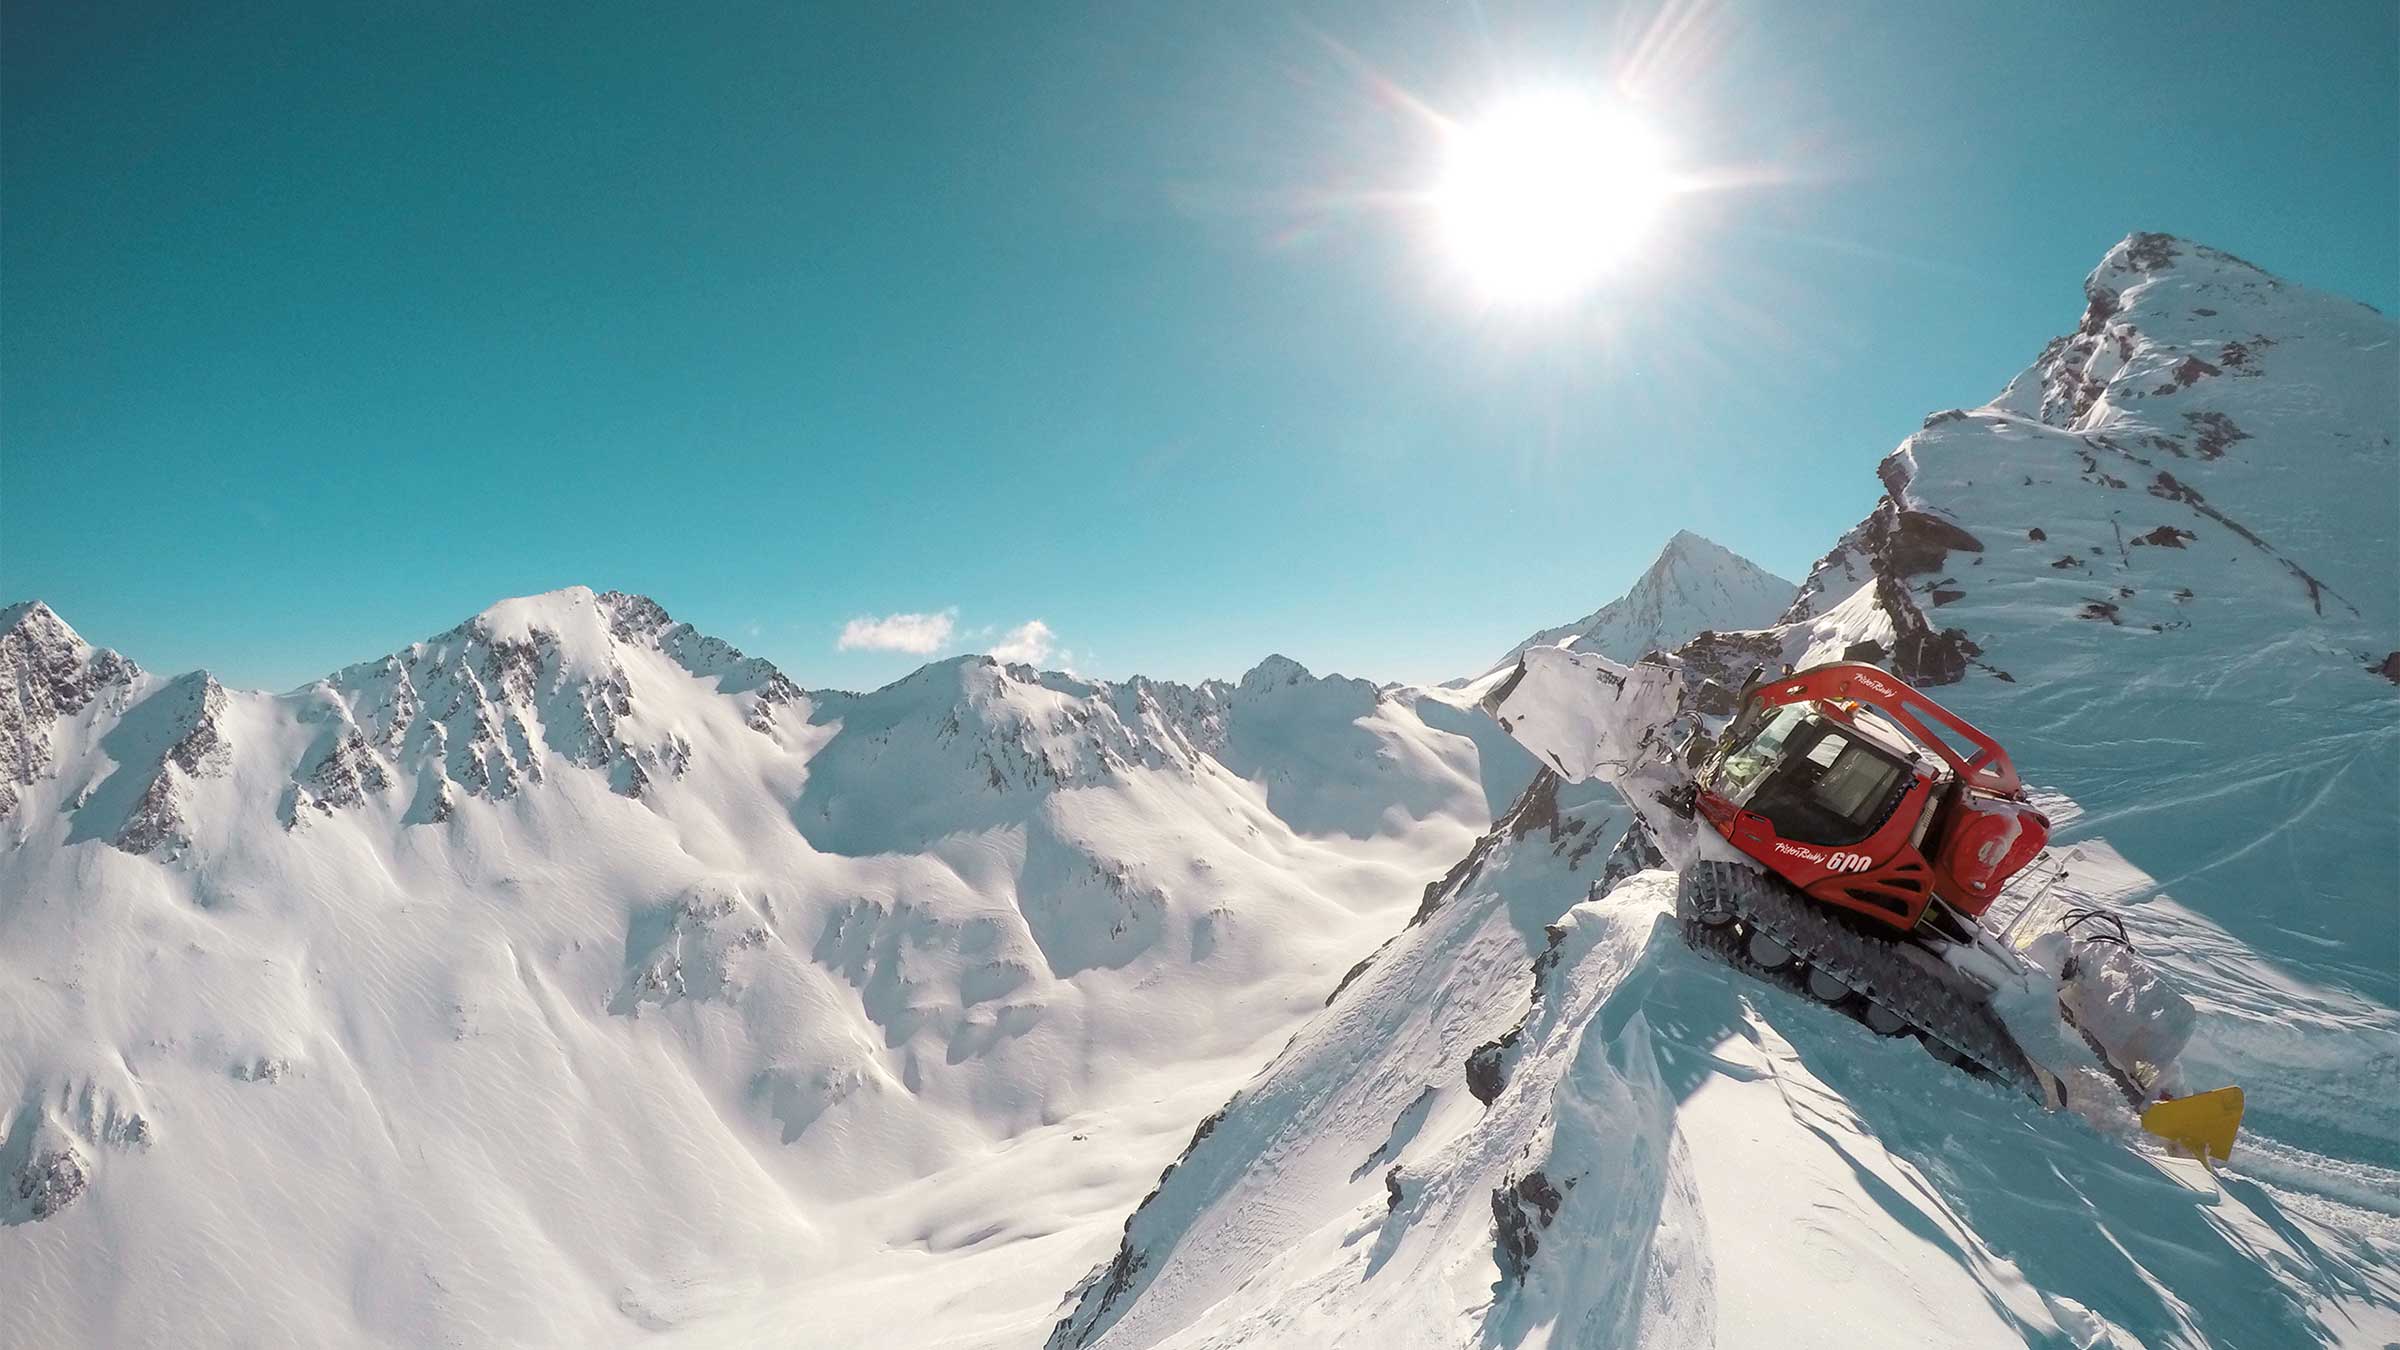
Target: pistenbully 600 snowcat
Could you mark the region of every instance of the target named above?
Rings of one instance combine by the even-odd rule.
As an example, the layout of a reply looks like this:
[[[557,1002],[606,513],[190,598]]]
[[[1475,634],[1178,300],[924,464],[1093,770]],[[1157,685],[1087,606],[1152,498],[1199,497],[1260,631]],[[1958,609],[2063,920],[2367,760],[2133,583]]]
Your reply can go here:
[[[2153,1131],[2204,1157],[2229,1154],[2241,1107],[2239,1089],[2166,1098],[2167,1074],[2190,1029],[2190,1005],[2163,988],[2132,953],[2120,920],[2099,911],[2067,912],[2063,928],[2014,946],[1983,926],[1986,911],[2048,843],[2050,821],[2030,804],[2009,756],[1994,739],[1886,671],[1859,663],[1834,663],[1755,685],[1695,778],[1695,809],[1707,826],[1768,873],[1728,861],[1699,859],[1682,873],[1678,905],[1690,939],[1735,964],[1789,980],[1823,1001],[1851,1006],[1868,1026],[1887,1035],[1915,1031],[1935,1055],[2017,1083],[2056,1105],[2060,1086],[2027,1057],[1991,1004],[1994,992],[2050,955],[2060,956],[2062,1009]],[[2054,952],[2028,955],[2045,940]]]
[[[1593,653],[1538,647],[1484,701],[1506,729],[1564,776],[1614,781],[1680,870],[1677,913],[1688,941],[1737,968],[1839,1007],[1878,1033],[1917,1036],[1938,1059],[2014,1084],[2053,1107],[2068,1103],[2062,1061],[2089,1050],[2081,1065],[2110,1078],[2149,1130],[2202,1159],[2228,1156],[2242,1111],[2238,1087],[2180,1097],[2174,1063],[2191,1031],[2195,1012],[2136,955],[2117,916],[2053,896],[2061,868],[2041,869],[2051,822],[2032,804],[2006,752],[1995,740],[1886,670],[1849,661],[1752,681],[1697,768],[1672,728],[1693,724],[1686,674],[1671,656],[1620,667]],[[1997,930],[1987,924],[2005,892],[2012,919]],[[2001,1004],[2035,1042],[2021,1044]],[[2059,1017],[2044,1010],[2053,989]]]

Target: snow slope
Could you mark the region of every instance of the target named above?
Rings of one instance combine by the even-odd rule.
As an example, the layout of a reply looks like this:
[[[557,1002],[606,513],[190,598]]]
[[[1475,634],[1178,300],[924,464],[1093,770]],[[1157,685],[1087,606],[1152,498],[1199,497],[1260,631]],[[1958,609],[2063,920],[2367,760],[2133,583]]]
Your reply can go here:
[[[2132,1146],[1937,1064],[1908,1041],[1876,1041],[1840,1015],[1731,976],[1684,947],[1671,924],[1672,874],[1647,871],[1587,901],[1594,859],[1573,860],[1573,841],[1615,803],[1565,801],[1556,822],[1498,832],[1478,871],[1462,879],[1209,1125],[1130,1224],[1120,1255],[1081,1286],[1052,1346],[1421,1345],[2195,1345],[2379,1344],[2400,1330],[2400,1225],[2386,1189],[2400,1176],[2359,1165],[2336,1169],[2254,1142],[2212,1205],[2134,1157]]]
[[[454,630],[282,696],[145,673],[30,603],[0,611],[0,1340],[0,1344],[1338,1345],[1713,1344],[2381,1345],[2400,1336],[2400,1034],[2390,860],[2400,852],[2400,553],[2393,324],[2182,240],[2132,236],[2089,279],[2084,320],[1987,407],[1938,415],[1883,463],[1884,500],[1748,633],[1718,619],[1643,670],[1641,737],[1606,748],[1563,719],[1541,735],[1548,773],[1476,707],[1509,673],[1438,691],[1317,677],[1277,657],[1235,682],[1103,684],[966,657],[867,694],[810,692],[636,597],[573,590],[503,603]],[[1693,956],[1662,922],[1673,881],[1624,796],[1583,776],[1603,750],[1656,764],[1724,715],[1748,671],[1848,654],[1891,663],[2006,741],[2058,822],[2071,892],[2116,905],[2201,1011],[2190,1072],[2250,1089],[2250,1125],[2213,1204],[2141,1161],[2122,1121],[2057,1115]]]
[[[2400,962],[2392,864],[2400,852],[2400,687],[2391,679],[2400,619],[2400,325],[2364,306],[2282,281],[2215,250],[2161,235],[2132,235],[2087,280],[2084,319],[1986,407],[1936,414],[1880,465],[1887,500],[1815,569],[1787,633],[1787,659],[1808,664],[1864,643],[2006,744],[2024,770],[2080,805],[2058,837],[2067,845],[2102,836],[2240,946],[2240,960],[2192,960],[2180,974],[2226,995],[2198,1051],[2226,1077],[2252,1085],[2252,1122],[2292,1143],[2400,1167]]]
[[[1986,408],[1936,415],[1881,466],[1886,500],[1823,559],[1775,627],[1696,638],[1634,680],[1552,648],[1556,671],[1593,666],[1583,696],[1502,708],[1559,774],[1630,770],[1635,800],[1665,832],[1679,826],[1651,794],[1751,672],[1844,657],[1888,662],[2008,743],[2058,825],[2066,893],[2122,908],[2143,951],[2196,1002],[2201,1026],[2184,1063],[2196,1086],[2235,1080],[2250,1089],[2249,1125],[2213,1204],[2160,1175],[2126,1120],[2053,1115],[1822,1009],[1701,962],[1664,923],[1672,878],[1648,873],[1612,890],[1580,840],[1624,827],[1625,797],[1546,774],[1404,933],[1211,1122],[1128,1225],[1118,1252],[1071,1291],[1052,1346],[1637,1344],[2381,1345],[2400,1333],[2400,1015],[2394,1015],[2395,691],[2395,331],[2389,320],[2180,240],[2143,235],[2121,243],[2089,280],[2085,320]],[[1615,734],[1576,709],[1630,699]]]
[[[1798,588],[1701,535],[1679,530],[1633,586],[1623,595],[1583,618],[1535,633],[1507,653],[1492,669],[1505,670],[1527,649],[1537,646],[1560,646],[1597,652],[1626,664],[1653,650],[1671,650],[1702,632],[1757,629],[1773,622],[1792,604]]]
[[[1104,1251],[1115,1221],[1196,1118],[1248,1073],[1489,822],[1475,740],[1428,726],[1399,697],[1273,659],[1236,685],[1098,684],[962,657],[870,694],[811,693],[638,597],[577,589],[502,603],[449,632],[282,696],[226,690],[202,673],[164,680],[88,643],[42,605],[13,606],[0,633],[0,986],[0,1263],[22,1295],[0,1300],[0,1344],[620,1343],[751,1307],[763,1291],[875,1281],[985,1251],[1057,1250],[1053,1273],[961,1312],[938,1299],[826,1299],[810,1323],[871,1314],[870,1328],[1047,1324],[1054,1289]]]

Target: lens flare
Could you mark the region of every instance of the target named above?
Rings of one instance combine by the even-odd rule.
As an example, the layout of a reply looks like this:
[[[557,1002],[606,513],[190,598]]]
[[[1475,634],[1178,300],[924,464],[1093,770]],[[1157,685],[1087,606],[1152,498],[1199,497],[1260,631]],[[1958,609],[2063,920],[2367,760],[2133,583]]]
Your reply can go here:
[[[1523,96],[1501,105],[1482,118],[1451,130],[1433,203],[1445,242],[1478,288],[1495,301],[1516,304],[1556,303],[1577,297],[1639,256],[1677,190],[1666,147],[1652,131],[1627,113],[1569,92]]]

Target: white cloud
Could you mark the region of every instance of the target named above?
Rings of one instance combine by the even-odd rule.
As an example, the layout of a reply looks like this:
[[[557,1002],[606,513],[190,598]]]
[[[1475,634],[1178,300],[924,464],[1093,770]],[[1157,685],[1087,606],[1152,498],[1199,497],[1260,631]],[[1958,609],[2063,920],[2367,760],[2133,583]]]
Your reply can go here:
[[[1057,652],[1054,633],[1043,621],[1036,619],[1027,622],[1007,632],[989,651],[994,658],[1005,663],[1019,663],[1038,666],[1050,661]]]
[[[955,608],[935,613],[905,613],[854,618],[846,623],[837,642],[838,650],[892,651],[929,656],[950,641],[956,617]]]

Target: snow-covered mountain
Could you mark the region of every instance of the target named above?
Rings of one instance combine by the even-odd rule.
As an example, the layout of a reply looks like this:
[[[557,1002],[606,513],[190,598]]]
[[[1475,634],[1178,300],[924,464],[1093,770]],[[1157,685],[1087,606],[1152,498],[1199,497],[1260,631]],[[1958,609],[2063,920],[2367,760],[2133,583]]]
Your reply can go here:
[[[1535,646],[1562,646],[1596,652],[1621,662],[1633,662],[1650,651],[1671,650],[1704,631],[1737,631],[1759,628],[1775,621],[1793,603],[1798,587],[1769,573],[1734,552],[1688,530],[1678,531],[1636,583],[1623,595],[1582,618],[1535,633],[1508,652],[1491,669],[1507,669],[1526,650]]]
[[[202,673],[165,680],[87,642],[41,604],[9,608],[0,647],[0,1087],[0,1264],[41,1297],[0,1299],[0,1344],[153,1343],[166,1336],[278,1344],[615,1342],[695,1321],[773,1288],[857,1286],[941,1256],[1007,1251],[987,1279],[1021,1279],[1028,1245],[1056,1252],[1040,1283],[975,1314],[1038,1340],[1054,1288],[1091,1260],[1179,1137],[1395,926],[1490,819],[1476,739],[1427,724],[1411,698],[1272,658],[1235,684],[1092,683],[972,656],[938,663],[873,694],[812,693],[639,597],[577,589],[502,603],[448,632],[281,696],[229,690]],[[836,1335],[841,1344],[957,1310],[919,1298]]]
[[[2142,947],[2199,1005],[2190,1073],[2250,1089],[2248,1128],[2213,1203],[2142,1163],[2118,1122],[2057,1115],[1694,955],[1665,919],[1674,881],[1622,795],[1544,770],[1461,689],[1380,688],[1271,659],[1233,683],[1098,682],[962,657],[867,694],[811,692],[636,597],[574,590],[503,603],[452,631],[281,696],[147,674],[34,604],[0,611],[0,1271],[0,1344],[1350,1345],[2369,1345],[2400,1339],[2400,924],[2390,904],[2400,802],[2400,387],[2392,322],[2184,241],[2141,234],[2113,249],[2087,284],[2084,319],[1988,406],[1937,415],[1883,462],[1877,510],[1748,620],[1712,612],[1666,646],[1653,754],[1684,754],[1751,670],[1849,655],[1890,663],[2007,742],[2058,824],[2070,893],[2123,908]]]
[[[1635,755],[1680,757],[1750,672],[1847,656],[1888,662],[2008,743],[2060,827],[2064,893],[2124,909],[2142,948],[2198,1005],[2201,1025],[2184,1065],[2202,1086],[2235,1080],[2251,1091],[2248,1131],[2209,1203],[2140,1162],[2128,1121],[2055,1115],[1798,999],[1699,960],[1668,921],[1672,876],[1611,877],[1643,854],[1639,832],[1604,854],[1591,844],[1626,829],[1624,798],[1546,771],[1374,961],[1203,1129],[1065,1306],[1052,1346],[2056,1344],[2081,1346],[2383,1344],[2400,1334],[2400,1043],[2390,860],[2400,855],[2400,710],[2389,653],[2400,646],[2396,327],[2367,308],[2290,285],[2197,244],[2140,234],[2114,248],[2088,282],[2085,319],[1989,406],[1936,415],[1881,465],[1886,500],[1819,563],[1781,624],[1699,638],[1662,660],[1664,696]],[[1544,750],[1596,753],[1563,721]]]

